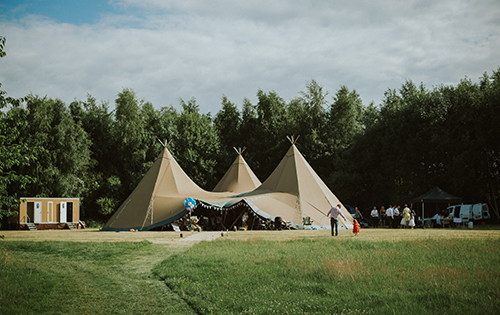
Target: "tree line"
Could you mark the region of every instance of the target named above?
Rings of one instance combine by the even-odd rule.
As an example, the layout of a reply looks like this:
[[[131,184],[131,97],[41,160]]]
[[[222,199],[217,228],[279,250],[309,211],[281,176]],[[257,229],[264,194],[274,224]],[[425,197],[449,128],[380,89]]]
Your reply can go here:
[[[92,96],[66,104],[62,100],[32,95],[18,99],[10,98],[4,90],[0,92],[1,119],[0,126],[0,217],[15,214],[20,196],[59,197],[81,197],[83,220],[106,221],[141,180],[163,148],[159,140],[171,141],[169,149],[188,176],[204,189],[212,190],[236,157],[233,147],[246,147],[244,158],[261,181],[265,180],[279,163],[290,146],[286,136],[301,135],[296,145],[313,168],[341,201],[368,211],[374,205],[402,204],[436,186],[469,202],[486,202],[496,209],[500,183],[499,167],[500,155],[500,67],[490,75],[486,73],[476,82],[464,77],[456,86],[441,85],[430,88],[406,80],[399,89],[387,89],[381,104],[364,105],[357,91],[342,86],[331,96],[316,80],[311,80],[295,98],[287,102],[274,91],[258,91],[256,104],[245,98],[240,107],[225,96],[221,97],[221,108],[215,115],[202,113],[196,99],[180,100],[180,111],[172,106],[156,109],[149,101],[138,99],[132,89],[122,89],[111,107],[107,102],[99,102]]]

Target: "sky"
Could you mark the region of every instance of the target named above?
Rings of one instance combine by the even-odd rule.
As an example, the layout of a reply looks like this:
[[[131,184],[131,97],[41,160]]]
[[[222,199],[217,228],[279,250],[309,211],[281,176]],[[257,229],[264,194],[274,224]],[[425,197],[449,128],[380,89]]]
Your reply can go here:
[[[139,99],[150,102],[158,109],[171,105],[180,110],[180,101],[195,98],[201,113],[217,113],[221,108],[221,98],[225,96],[240,107],[246,97],[255,105],[258,90],[275,92],[287,102],[299,96],[313,79],[329,93],[328,99],[330,103],[341,85],[357,91],[366,106],[371,102],[380,105],[387,89],[398,89],[407,79],[431,89],[441,84],[456,85],[466,77],[475,81],[486,72],[490,74],[500,66],[500,1],[496,0],[381,0],[340,1],[318,0],[249,0],[245,1],[213,0],[85,0],[0,0],[0,35],[6,38],[6,57],[0,59],[0,83],[9,96],[22,97],[31,94],[61,99],[68,104],[75,100],[85,101],[88,95],[113,107],[118,94],[125,88],[133,89]]]

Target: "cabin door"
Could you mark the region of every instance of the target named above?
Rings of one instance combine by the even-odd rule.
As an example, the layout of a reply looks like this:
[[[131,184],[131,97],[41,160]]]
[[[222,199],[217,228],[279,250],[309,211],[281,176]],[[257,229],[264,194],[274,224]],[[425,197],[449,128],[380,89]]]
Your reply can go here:
[[[34,223],[42,223],[42,202],[34,202]]]
[[[60,218],[59,222],[62,223],[66,223],[67,221],[67,202],[61,202],[60,205]]]
[[[75,221],[73,217],[73,202],[67,202],[67,222],[73,222]]]
[[[47,222],[49,223],[53,223],[54,221],[53,201],[48,201],[47,206]]]

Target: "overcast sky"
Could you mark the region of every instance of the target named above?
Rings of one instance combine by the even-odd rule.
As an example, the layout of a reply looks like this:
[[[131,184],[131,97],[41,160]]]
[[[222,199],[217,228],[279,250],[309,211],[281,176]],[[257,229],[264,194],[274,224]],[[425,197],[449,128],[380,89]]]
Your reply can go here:
[[[179,99],[196,99],[202,113],[216,114],[221,109],[221,97],[225,95],[240,107],[245,96],[255,103],[257,90],[275,91],[287,101],[297,97],[312,78],[333,95],[342,84],[358,92],[366,106],[372,101],[379,105],[387,88],[399,88],[407,78],[417,83],[422,82],[429,88],[442,83],[455,85],[466,76],[475,81],[485,72],[490,73],[500,67],[500,1],[496,0],[360,1],[250,0],[246,1],[202,0],[85,0],[21,0],[17,1],[1,0],[0,5],[0,36],[6,37],[6,57],[0,59],[0,83],[9,96],[20,97],[30,93],[61,99],[68,104],[75,99],[84,100],[88,94],[113,106],[118,93],[125,88],[133,89],[139,98],[152,102],[156,108],[171,105],[180,110]]]

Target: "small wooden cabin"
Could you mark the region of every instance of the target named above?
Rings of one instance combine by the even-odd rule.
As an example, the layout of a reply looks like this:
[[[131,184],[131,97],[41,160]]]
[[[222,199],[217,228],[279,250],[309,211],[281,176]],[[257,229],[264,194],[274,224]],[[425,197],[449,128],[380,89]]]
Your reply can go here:
[[[75,229],[83,226],[80,222],[80,202],[79,198],[49,198],[27,197],[22,197],[20,200],[19,219],[19,228],[32,230],[36,229],[40,230],[49,229],[62,229],[66,228]]]

